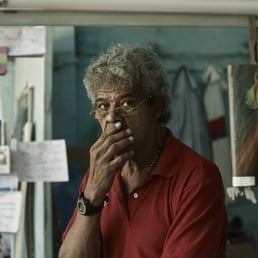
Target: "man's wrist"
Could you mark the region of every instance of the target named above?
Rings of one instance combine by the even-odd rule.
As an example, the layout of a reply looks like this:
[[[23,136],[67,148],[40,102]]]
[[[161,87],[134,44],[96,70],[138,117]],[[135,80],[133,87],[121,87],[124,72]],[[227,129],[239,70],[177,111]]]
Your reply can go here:
[[[108,202],[108,198],[106,195],[105,197],[102,201],[100,205],[96,205],[92,203],[91,203],[90,199],[89,199],[84,196],[84,192],[82,192],[78,198],[77,202],[77,206],[78,212],[82,215],[86,216],[90,216],[98,213],[102,210],[105,204],[105,202]]]

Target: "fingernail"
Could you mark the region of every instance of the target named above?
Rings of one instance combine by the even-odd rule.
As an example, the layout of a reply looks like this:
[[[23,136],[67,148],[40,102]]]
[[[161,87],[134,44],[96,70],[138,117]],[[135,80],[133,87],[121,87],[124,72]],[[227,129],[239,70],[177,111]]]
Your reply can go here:
[[[116,122],[115,125],[116,128],[119,128],[121,126],[121,122]]]
[[[133,133],[132,132],[132,131],[129,127],[127,130],[126,128],[126,132],[129,134]]]
[[[128,139],[132,142],[133,141],[134,141],[133,135],[132,137],[131,135]]]

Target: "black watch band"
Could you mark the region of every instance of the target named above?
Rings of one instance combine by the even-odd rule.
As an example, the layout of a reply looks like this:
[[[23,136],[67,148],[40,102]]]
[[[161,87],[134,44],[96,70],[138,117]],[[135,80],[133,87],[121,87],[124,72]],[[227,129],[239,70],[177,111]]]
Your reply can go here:
[[[82,192],[79,197],[77,201],[77,206],[78,212],[82,215],[86,216],[90,216],[98,213],[101,212],[102,208],[104,207],[104,203],[108,201],[108,200],[107,196],[106,196],[102,205],[97,207],[92,205],[88,199],[84,197],[84,193]]]

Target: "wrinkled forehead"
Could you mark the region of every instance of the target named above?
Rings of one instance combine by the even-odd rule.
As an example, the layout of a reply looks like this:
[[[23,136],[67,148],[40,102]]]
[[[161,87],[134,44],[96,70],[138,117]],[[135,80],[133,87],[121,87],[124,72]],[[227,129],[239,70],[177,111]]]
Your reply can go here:
[[[103,85],[99,85],[96,89],[95,100],[107,98],[113,101],[118,98],[128,96],[137,98],[143,96],[143,89],[140,87],[136,87],[131,85],[121,84],[101,84]]]

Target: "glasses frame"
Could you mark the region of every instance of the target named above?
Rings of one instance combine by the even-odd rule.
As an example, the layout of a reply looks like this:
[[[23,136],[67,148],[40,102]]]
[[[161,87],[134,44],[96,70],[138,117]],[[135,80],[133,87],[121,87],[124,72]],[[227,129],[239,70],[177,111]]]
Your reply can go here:
[[[147,99],[145,99],[141,101],[136,104],[128,114],[122,114],[118,111],[121,110],[122,110],[122,106],[117,107],[111,110],[103,110],[105,113],[106,114],[102,116],[100,115],[101,116],[96,116],[97,111],[93,109],[90,113],[90,115],[94,117],[95,118],[100,119],[104,119],[108,114],[109,116],[110,112],[114,112],[118,115],[124,117],[130,116],[135,112],[138,107],[145,103],[146,103]]]

